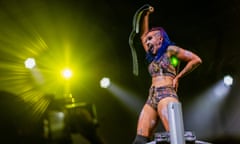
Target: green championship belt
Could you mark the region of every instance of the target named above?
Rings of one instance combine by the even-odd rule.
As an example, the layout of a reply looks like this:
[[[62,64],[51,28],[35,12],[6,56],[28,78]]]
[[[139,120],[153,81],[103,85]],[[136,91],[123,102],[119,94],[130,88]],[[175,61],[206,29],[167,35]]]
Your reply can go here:
[[[131,49],[132,56],[133,62],[133,74],[137,76],[138,76],[138,60],[136,50],[134,46],[134,39],[137,33],[138,34],[140,32],[139,27],[140,27],[140,23],[142,15],[145,12],[143,11],[147,11],[150,7],[150,5],[148,4],[146,4],[144,5],[135,12],[133,19],[133,28],[130,34],[129,39],[129,45]]]

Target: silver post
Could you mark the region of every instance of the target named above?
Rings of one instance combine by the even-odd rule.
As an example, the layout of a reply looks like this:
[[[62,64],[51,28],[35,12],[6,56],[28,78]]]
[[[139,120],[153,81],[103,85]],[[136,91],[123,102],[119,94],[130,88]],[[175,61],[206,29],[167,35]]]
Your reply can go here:
[[[170,143],[173,144],[185,144],[184,132],[183,119],[182,114],[181,103],[178,102],[168,103],[168,115],[169,119],[170,133]]]

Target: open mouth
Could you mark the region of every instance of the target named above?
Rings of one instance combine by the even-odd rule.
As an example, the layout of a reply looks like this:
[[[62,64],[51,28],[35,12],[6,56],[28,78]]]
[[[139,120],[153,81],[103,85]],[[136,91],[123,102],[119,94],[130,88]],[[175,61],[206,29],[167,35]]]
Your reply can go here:
[[[149,47],[148,52],[150,53],[154,56],[156,56],[156,53],[154,53],[154,45],[152,44],[148,44],[148,49]]]
[[[152,46],[154,45],[149,43],[148,46],[149,50],[148,48],[148,52],[154,53],[153,52],[154,46]]]

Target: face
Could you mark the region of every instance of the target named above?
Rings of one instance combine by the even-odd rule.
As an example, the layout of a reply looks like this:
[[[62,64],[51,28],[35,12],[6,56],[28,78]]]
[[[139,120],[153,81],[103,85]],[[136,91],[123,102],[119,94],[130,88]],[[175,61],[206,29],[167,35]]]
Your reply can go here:
[[[144,42],[147,47],[147,50],[146,51],[150,52],[155,55],[156,55],[157,51],[161,46],[162,45],[163,37],[161,36],[161,32],[157,30],[155,31],[151,31],[146,35],[145,40]]]

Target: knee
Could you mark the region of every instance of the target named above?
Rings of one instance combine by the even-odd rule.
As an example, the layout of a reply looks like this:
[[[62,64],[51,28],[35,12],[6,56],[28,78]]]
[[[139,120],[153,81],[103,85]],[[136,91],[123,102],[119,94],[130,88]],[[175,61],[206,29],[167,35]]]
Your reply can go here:
[[[133,143],[134,144],[147,144],[145,143],[149,142],[150,139],[146,137],[140,135],[136,135],[135,139]]]

